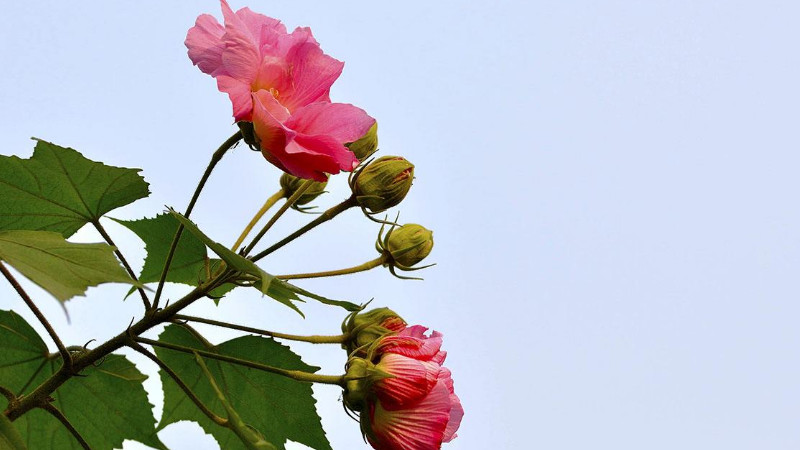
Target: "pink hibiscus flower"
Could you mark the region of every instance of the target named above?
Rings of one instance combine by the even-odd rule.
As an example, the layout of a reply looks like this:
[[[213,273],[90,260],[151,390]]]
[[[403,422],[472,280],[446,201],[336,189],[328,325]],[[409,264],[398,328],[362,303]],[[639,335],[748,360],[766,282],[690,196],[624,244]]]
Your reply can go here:
[[[341,73],[344,64],[324,53],[308,28],[297,28],[290,34],[280,21],[243,8],[235,12],[222,0],[224,26],[207,13],[199,16],[194,27],[188,31],[186,41],[189,57],[200,70],[216,79],[219,90],[228,94],[233,106],[233,114],[236,121],[252,122],[261,151],[267,160],[292,175],[324,181],[329,173],[352,170],[359,161],[344,145],[363,137],[376,121],[362,110],[350,104],[330,103],[329,90]]]
[[[432,450],[441,448],[441,444],[454,439],[464,413],[459,399],[454,392],[453,383],[450,371],[442,366],[447,354],[441,350],[442,334],[434,332],[429,336],[425,336],[426,328],[419,326],[412,326],[394,335],[384,337],[376,345],[376,369],[392,377],[381,378],[371,384],[372,395],[362,416],[362,426],[371,445],[378,450]]]

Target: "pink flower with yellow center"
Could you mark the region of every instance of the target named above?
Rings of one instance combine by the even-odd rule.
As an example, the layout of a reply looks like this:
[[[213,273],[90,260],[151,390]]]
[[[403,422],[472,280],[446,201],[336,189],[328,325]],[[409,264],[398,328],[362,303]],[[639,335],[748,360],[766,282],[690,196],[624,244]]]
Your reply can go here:
[[[233,106],[233,114],[236,121],[253,122],[255,133],[264,157],[279,168],[295,176],[324,181],[329,173],[352,170],[359,160],[343,145],[363,137],[376,121],[360,109],[350,104],[330,103],[330,87],[341,73],[344,64],[324,53],[308,28],[297,28],[290,34],[280,21],[243,8],[235,12],[222,0],[224,26],[207,13],[199,16],[194,27],[188,31],[186,41],[189,57],[200,70],[216,79],[219,90],[228,94]]]

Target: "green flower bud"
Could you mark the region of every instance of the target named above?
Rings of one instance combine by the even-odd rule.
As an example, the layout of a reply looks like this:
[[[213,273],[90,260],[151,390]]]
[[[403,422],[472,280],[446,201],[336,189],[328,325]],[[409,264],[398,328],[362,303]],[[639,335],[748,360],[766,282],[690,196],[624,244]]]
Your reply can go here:
[[[307,180],[293,176],[285,172],[280,178],[279,182],[284,192],[284,197],[288,198],[296,192]],[[324,192],[328,181],[322,182],[313,181],[311,186],[301,195],[295,203],[295,206],[308,204]]]
[[[342,346],[347,350],[349,355],[355,350],[361,348],[366,348],[375,341],[384,336],[391,333],[395,333],[405,328],[406,322],[393,311],[388,308],[379,308],[366,312],[353,315],[342,327],[342,332],[350,335],[350,339]]]
[[[356,141],[351,143],[345,144],[355,155],[359,161],[364,161],[377,151],[378,143],[377,126],[377,122],[375,122],[365,135]]]
[[[390,232],[386,239],[385,249],[391,256],[393,263],[401,268],[408,268],[418,263],[427,257],[430,253],[434,245],[433,238],[433,232],[417,224],[406,224]]]
[[[362,411],[366,404],[367,398],[370,392],[371,385],[380,380],[393,377],[392,375],[379,369],[370,361],[366,359],[358,357],[353,357],[348,360],[346,367],[346,372],[345,376],[346,380],[343,397],[343,400],[347,408],[354,411]]]
[[[414,165],[404,158],[396,156],[384,156],[372,162],[362,169],[356,176],[352,187],[359,205],[366,209],[371,213],[379,213],[399,204],[405,197],[411,187],[413,180]]]

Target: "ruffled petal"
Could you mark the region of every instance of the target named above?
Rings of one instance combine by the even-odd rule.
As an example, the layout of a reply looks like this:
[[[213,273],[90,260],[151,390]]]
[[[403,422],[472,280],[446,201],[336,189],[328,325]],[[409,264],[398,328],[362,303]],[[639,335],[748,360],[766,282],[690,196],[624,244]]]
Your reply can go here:
[[[427,328],[419,326],[413,326],[406,328],[395,335],[390,335],[383,338],[378,344],[376,352],[379,354],[386,353],[394,353],[425,361],[443,362],[446,354],[440,350],[442,344],[443,338],[442,334],[434,331],[429,338],[424,335]]]
[[[307,105],[296,110],[292,115],[291,119],[286,123],[287,127],[294,129],[301,133],[311,135],[325,135],[333,137],[343,144],[355,141],[364,136],[375,122],[365,111],[350,104],[338,103],[323,103],[319,102]]]
[[[222,38],[224,49],[222,53],[223,68],[217,74],[226,75],[248,84],[252,84],[258,72],[258,67],[261,60],[259,43],[246,25],[231,9],[227,3],[223,0],[222,7],[225,24],[225,32]]]
[[[253,108],[252,92],[249,84],[243,82],[236,78],[228,76],[220,76],[216,77],[219,90],[228,94],[232,104],[233,111],[233,115],[236,121],[250,121]]]
[[[188,55],[192,62],[204,73],[211,75],[221,67],[222,63],[222,52],[224,48],[221,39],[224,33],[224,29],[213,16],[206,14],[202,14],[197,19],[195,25],[187,33],[185,44],[188,50]]]
[[[291,91],[285,93],[285,97],[282,101],[291,112],[303,106],[320,101],[329,101],[329,95],[330,87],[340,75],[345,64],[325,54],[307,28],[298,28],[284,39],[281,50],[284,54],[285,59],[292,68],[293,80],[293,87]]]
[[[424,399],[410,408],[391,411],[387,410],[378,402],[370,410],[370,422],[373,436],[368,436],[374,448],[385,450],[431,450],[440,448],[450,416],[450,394],[445,384],[439,381]]]
[[[303,178],[323,181],[327,180],[327,174],[335,174],[342,170],[352,170],[354,164],[358,164],[356,158],[346,147],[334,139],[327,136],[310,136],[298,134],[293,141],[286,148],[287,157],[283,162],[290,174]]]
[[[388,410],[395,410],[407,407],[417,402],[427,395],[436,384],[441,369],[438,364],[420,361],[400,355],[392,354],[385,354],[376,366],[380,370],[394,376],[390,378],[384,378],[374,383],[374,390],[384,408]]]
[[[457,436],[456,432],[459,427],[464,414],[464,411],[459,398],[454,392],[454,386],[450,371],[442,366],[439,375],[439,380],[445,384],[450,393],[450,401],[451,405],[450,416],[443,438],[443,442],[449,442],[456,438]]]

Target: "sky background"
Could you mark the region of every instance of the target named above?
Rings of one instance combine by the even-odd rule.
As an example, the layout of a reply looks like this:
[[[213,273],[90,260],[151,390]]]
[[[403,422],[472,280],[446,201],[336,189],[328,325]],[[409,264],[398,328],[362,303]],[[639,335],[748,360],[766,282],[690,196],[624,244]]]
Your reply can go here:
[[[364,107],[380,124],[381,154],[401,154],[417,165],[415,186],[399,208],[401,221],[419,223],[435,231],[436,244],[424,282],[400,282],[381,269],[343,278],[297,283],[321,294],[395,309],[408,320],[444,332],[449,367],[467,414],[450,449],[797,449],[800,445],[799,271],[800,267],[799,148],[800,60],[796,1],[501,1],[316,2],[251,1],[250,8],[282,20],[290,27],[310,26],[326,52],[347,64],[332,90],[332,99]],[[183,39],[199,13],[220,15],[217,2],[103,1],[8,2],[0,19],[0,153],[30,156],[35,136],[80,150],[86,157],[113,165],[142,168],[153,194],[110,215],[124,220],[156,215],[167,205],[183,210],[212,151],[234,131],[229,101],[187,58]],[[279,171],[242,146],[220,163],[192,217],[210,237],[230,245],[265,198],[276,190]],[[271,256],[262,267],[274,273],[336,269],[372,260],[378,227],[353,210]],[[68,323],[57,302],[35,286],[29,290],[68,345],[110,338],[142,313],[139,301],[119,302],[125,286],[102,286],[66,304],[73,322]],[[343,316],[339,310],[308,304],[305,319],[252,291],[235,292],[218,309],[209,301],[197,303],[189,313],[295,333],[335,333]],[[315,387],[320,414],[334,449],[365,449],[357,425],[343,413],[336,388]],[[216,444],[194,424],[180,423],[160,434],[173,449],[214,449]],[[328,374],[340,374],[346,357],[340,349],[291,344],[293,349]],[[137,268],[145,255],[136,236],[108,220],[105,225]],[[17,310],[45,335],[6,283],[1,283],[0,308]],[[265,238],[271,243],[310,219],[291,212]],[[317,204],[325,208],[348,196],[345,178],[339,175]],[[153,404],[162,399],[157,375],[146,381]],[[136,354],[129,356],[145,373],[156,375],[156,367]],[[214,342],[230,339],[234,334],[200,326]],[[97,242],[98,236],[84,229],[74,239]],[[171,285],[166,294],[175,299],[186,289]]]

